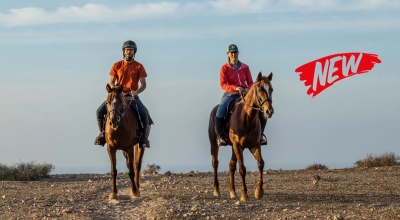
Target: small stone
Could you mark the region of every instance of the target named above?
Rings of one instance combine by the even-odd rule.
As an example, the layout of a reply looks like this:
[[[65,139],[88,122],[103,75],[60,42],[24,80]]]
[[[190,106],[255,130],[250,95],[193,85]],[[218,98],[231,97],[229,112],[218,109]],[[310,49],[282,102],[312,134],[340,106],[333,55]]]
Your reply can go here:
[[[4,199],[7,197],[4,195],[1,197]]]
[[[339,214],[340,215],[335,215],[334,218],[334,220],[344,220],[344,217]]]
[[[37,219],[41,217],[37,214],[35,213],[34,213],[30,216],[34,219]]]
[[[72,213],[72,209],[68,208],[64,209],[60,212],[65,213]]]
[[[240,201],[238,201],[234,204],[236,205],[240,205]]]

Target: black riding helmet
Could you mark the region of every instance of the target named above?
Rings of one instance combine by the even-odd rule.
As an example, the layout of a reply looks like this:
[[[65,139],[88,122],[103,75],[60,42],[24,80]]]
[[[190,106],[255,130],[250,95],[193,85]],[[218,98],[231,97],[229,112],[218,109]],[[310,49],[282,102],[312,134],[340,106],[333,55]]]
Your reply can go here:
[[[129,41],[125,41],[122,46],[123,56],[125,59],[124,52],[125,48],[130,47],[131,47],[135,48],[134,52],[134,56],[133,54],[134,57],[137,51],[137,46],[135,42],[131,40],[127,40]]]

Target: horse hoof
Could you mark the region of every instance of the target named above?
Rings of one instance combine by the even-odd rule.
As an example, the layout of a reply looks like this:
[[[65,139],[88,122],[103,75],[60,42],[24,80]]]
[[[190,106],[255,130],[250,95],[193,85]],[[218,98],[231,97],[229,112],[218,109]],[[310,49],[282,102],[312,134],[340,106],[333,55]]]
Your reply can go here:
[[[132,199],[137,199],[141,197],[140,194],[140,192],[139,191],[135,192],[137,193],[131,192],[131,195]]]
[[[264,194],[264,193],[263,189],[260,190],[256,189],[255,192],[255,197],[258,199],[262,199]]]
[[[240,199],[242,201],[247,201],[248,199],[248,195],[244,194],[246,195],[242,195]]]
[[[214,196],[220,198],[221,197],[220,192],[216,191],[214,191]]]
[[[237,192],[230,192],[230,195],[231,199],[237,199],[238,197],[236,193]]]
[[[112,200],[114,200],[112,199],[118,200],[118,195],[116,193],[112,193],[109,195],[109,199]]]

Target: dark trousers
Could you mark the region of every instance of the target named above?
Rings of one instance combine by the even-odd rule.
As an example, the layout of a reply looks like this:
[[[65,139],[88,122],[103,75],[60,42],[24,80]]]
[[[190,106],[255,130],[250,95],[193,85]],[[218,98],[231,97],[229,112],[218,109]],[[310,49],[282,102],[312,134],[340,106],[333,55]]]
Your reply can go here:
[[[141,123],[143,123],[143,124],[139,126],[142,127],[142,128],[148,125],[153,124],[153,122],[149,115],[147,108],[145,107],[141,101],[138,96],[135,96],[130,105],[131,107],[132,108],[139,112]],[[104,120],[107,113],[107,109],[106,107],[105,100],[98,108],[96,112],[97,119],[100,120]]]

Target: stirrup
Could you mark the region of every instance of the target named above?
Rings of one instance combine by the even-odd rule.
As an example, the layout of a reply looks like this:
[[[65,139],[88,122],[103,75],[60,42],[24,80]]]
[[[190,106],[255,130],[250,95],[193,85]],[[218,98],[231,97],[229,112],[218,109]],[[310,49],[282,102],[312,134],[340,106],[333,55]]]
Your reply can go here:
[[[150,144],[149,140],[147,140],[143,137],[141,137],[139,141],[139,148],[150,148]],[[142,146],[145,145],[147,146]]]
[[[221,137],[217,139],[217,145],[220,146],[226,146],[227,145],[226,140],[222,137]]]
[[[260,145],[267,145],[267,139],[265,135],[263,133],[262,136],[260,139]],[[263,137],[266,139],[261,138]]]
[[[100,136],[97,136],[94,143],[95,145],[99,145],[104,147],[104,146],[106,143],[105,136],[104,132],[102,132],[98,135]]]

